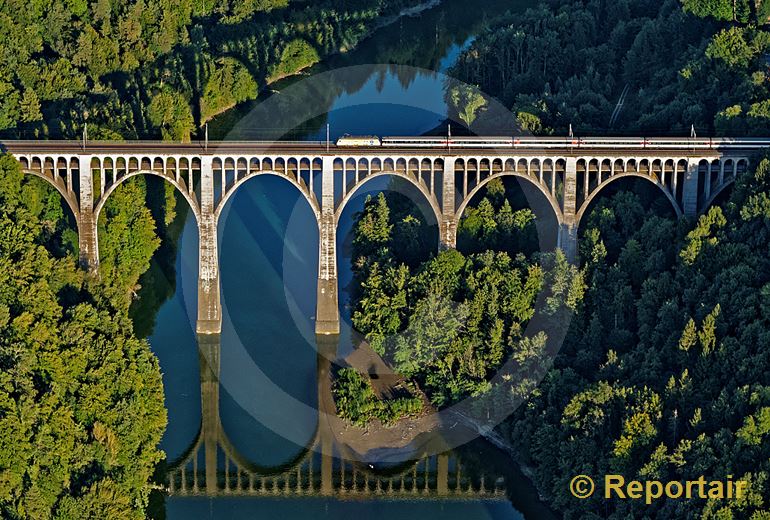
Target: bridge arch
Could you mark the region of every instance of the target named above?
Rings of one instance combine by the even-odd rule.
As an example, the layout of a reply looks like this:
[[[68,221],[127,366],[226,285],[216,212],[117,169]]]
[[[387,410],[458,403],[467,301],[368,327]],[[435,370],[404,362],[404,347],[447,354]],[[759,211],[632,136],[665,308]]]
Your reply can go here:
[[[316,218],[317,225],[320,221],[320,208],[317,199],[299,183],[284,173],[273,169],[265,170],[252,171],[243,177],[238,179],[233,185],[229,186],[217,203],[214,213],[215,220],[217,223],[229,200],[238,189],[250,180],[263,175],[275,176],[283,179],[296,188],[308,203]]]
[[[746,158],[724,158],[719,161],[718,168],[717,185],[712,185],[712,190],[708,195],[703,204],[699,209],[701,214],[707,212],[716,199],[728,188],[734,184],[741,173],[747,171],[750,161]],[[710,175],[709,171],[706,175]]]
[[[79,226],[79,204],[76,196],[74,192],[68,191],[67,187],[44,174],[38,171],[22,168],[22,173],[26,175],[30,175],[41,179],[54,188],[61,196],[68,206],[74,216]]]
[[[607,179],[600,182],[590,194],[585,198],[576,214],[576,222],[578,226],[584,214],[592,202],[603,189],[619,179],[641,178],[646,180],[659,188],[671,204],[678,218],[682,217],[683,213],[678,203],[666,186],[649,175],[641,173],[637,171],[627,171],[613,174]],[[627,162],[626,169],[632,161],[636,164],[634,159]]]
[[[42,156],[34,155],[32,156],[17,156],[16,158],[20,165],[23,174],[40,178],[56,189],[67,204],[79,224],[80,207],[77,193],[73,184],[73,170],[79,169],[79,161],[74,157],[46,155]],[[65,172],[63,177],[61,171]]]
[[[373,179],[385,176],[391,176],[407,180],[411,184],[417,188],[428,203],[433,211],[437,224],[440,224],[442,220],[442,213],[438,201],[425,184],[408,173],[390,169],[396,163],[393,159],[389,158],[382,161],[378,159],[373,159],[370,163],[370,168],[374,169],[375,164],[384,164],[386,169],[369,173],[353,185],[345,194],[336,206],[335,213],[335,223],[338,221],[342,214],[346,205],[361,188]]]
[[[154,169],[142,169],[134,171],[130,171],[122,175],[114,182],[104,189],[100,195],[94,209],[94,217],[97,222],[101,211],[109,197],[122,183],[131,178],[142,175],[149,175],[161,178],[175,187],[183,196],[188,203],[195,217],[198,224],[200,224],[201,217],[199,204],[194,193],[190,193],[187,188],[175,179],[163,173]],[[126,164],[130,164],[129,160]],[[114,164],[117,165],[117,160]]]
[[[504,170],[498,173],[493,174],[480,181],[467,195],[460,204],[455,214],[455,219],[458,223],[473,197],[492,180],[505,177],[514,177],[526,180],[529,184],[533,186],[543,195],[550,205],[558,224],[563,223],[563,213],[557,201],[545,187],[530,176],[526,174],[522,174],[518,168],[515,170]]]

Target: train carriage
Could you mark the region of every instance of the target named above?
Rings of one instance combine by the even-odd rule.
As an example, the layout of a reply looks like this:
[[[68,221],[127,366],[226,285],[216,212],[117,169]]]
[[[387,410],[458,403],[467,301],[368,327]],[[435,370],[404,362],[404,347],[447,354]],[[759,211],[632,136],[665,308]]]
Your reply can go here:
[[[342,147],[430,148],[484,149],[488,148],[537,149],[564,148],[571,149],[642,149],[646,148],[692,150],[715,149],[748,149],[770,147],[770,138],[707,138],[683,137],[679,138],[611,137],[592,137],[588,138],[566,137],[541,137],[527,136],[501,137],[497,136],[487,137],[427,137],[423,136],[411,137],[400,137],[354,136],[346,135],[338,139],[337,146]]]

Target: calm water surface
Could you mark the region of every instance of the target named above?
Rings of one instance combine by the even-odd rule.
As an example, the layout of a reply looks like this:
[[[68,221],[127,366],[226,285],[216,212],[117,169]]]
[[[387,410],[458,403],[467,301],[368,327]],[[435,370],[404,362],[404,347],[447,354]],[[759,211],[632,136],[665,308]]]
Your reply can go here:
[[[175,294],[160,307],[150,342],[161,363],[169,422],[162,444],[170,463],[189,455],[199,436],[205,416],[217,417],[232,452],[256,468],[290,467],[314,440],[318,423],[319,365],[314,329],[318,234],[312,211],[293,186],[278,177],[266,176],[250,180],[230,199],[219,225],[221,283],[224,320],[218,361],[219,383],[213,399],[217,406],[202,404],[201,367],[209,366],[200,359],[195,334],[198,237],[194,217],[189,213],[180,238],[176,261]],[[450,501],[446,500],[345,500],[295,496],[261,497],[168,497],[165,502],[167,519],[240,518],[279,518],[283,520],[314,518],[507,519],[543,518],[532,488],[515,471],[505,479],[510,499]],[[315,118],[294,127],[292,138],[325,139],[325,124],[330,123],[333,137],[343,134],[414,135],[434,129],[447,115],[441,74],[394,66],[378,68],[339,80],[313,99]],[[467,2],[456,0],[379,30],[356,50],[314,67],[313,73],[372,63],[395,63],[437,71],[446,70],[491,17],[525,6],[531,2],[480,1],[469,10]],[[287,129],[254,117],[256,102],[237,107],[210,123],[210,136],[220,139],[258,139],[287,135]],[[338,234],[340,294],[343,329],[340,352],[350,348],[349,313],[344,305],[351,276],[348,248],[353,215],[362,207],[365,194],[387,189],[387,180],[369,182],[344,210]],[[476,473],[505,459],[475,448],[460,449],[460,457],[471,456]],[[290,78],[274,86],[277,91],[290,88],[302,79]],[[223,468],[227,458],[221,449],[216,452],[217,467]]]

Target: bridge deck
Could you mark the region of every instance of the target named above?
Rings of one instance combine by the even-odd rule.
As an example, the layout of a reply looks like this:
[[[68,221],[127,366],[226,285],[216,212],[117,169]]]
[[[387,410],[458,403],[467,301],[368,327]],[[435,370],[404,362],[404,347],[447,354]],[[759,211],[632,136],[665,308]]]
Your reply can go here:
[[[333,143],[328,148],[325,142],[313,141],[210,141],[207,146],[202,142],[180,143],[156,141],[88,141],[85,148],[82,141],[14,141],[0,141],[0,150],[15,154],[38,153],[77,154],[143,153],[166,154],[245,154],[266,155],[279,154],[350,155],[404,154],[428,156],[499,155],[515,155],[530,156],[559,155],[565,157],[576,157],[606,153],[614,155],[644,156],[665,154],[683,157],[710,157],[717,153],[721,155],[745,155],[747,148],[697,147],[622,147],[615,145],[593,145],[589,148],[574,146],[558,146],[550,145],[546,147],[519,146],[481,147],[417,147],[369,146],[365,147],[339,146]]]

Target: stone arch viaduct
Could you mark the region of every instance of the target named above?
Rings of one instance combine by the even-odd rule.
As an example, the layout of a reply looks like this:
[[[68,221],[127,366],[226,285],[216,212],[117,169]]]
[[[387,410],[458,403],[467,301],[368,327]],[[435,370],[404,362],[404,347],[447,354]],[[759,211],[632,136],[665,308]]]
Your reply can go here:
[[[537,149],[483,148],[458,150],[382,147],[328,147],[318,143],[223,142],[206,144],[196,143],[128,142],[114,143],[58,141],[17,141],[0,143],[0,147],[18,160],[24,172],[44,179],[58,190],[74,214],[78,225],[80,261],[86,269],[97,270],[99,261],[97,221],[108,197],[122,182],[136,175],[155,175],[172,184],[186,200],[196,218],[199,232],[199,261],[197,333],[214,335],[222,330],[217,233],[217,224],[228,199],[249,179],[262,175],[275,175],[287,180],[300,191],[315,215],[319,233],[319,262],[317,292],[316,333],[333,335],[339,332],[336,238],[338,221],[346,204],[360,187],[376,177],[387,175],[403,178],[417,188],[434,212],[439,228],[439,248],[455,248],[457,225],[471,199],[492,179],[512,175],[530,184],[549,202],[559,226],[558,245],[572,261],[576,259],[578,226],[590,203],[605,187],[622,178],[642,178],[656,185],[670,202],[677,216],[695,218],[748,167],[753,149],[745,148],[732,150],[659,147],[624,149],[614,148],[583,150],[568,146]]]

